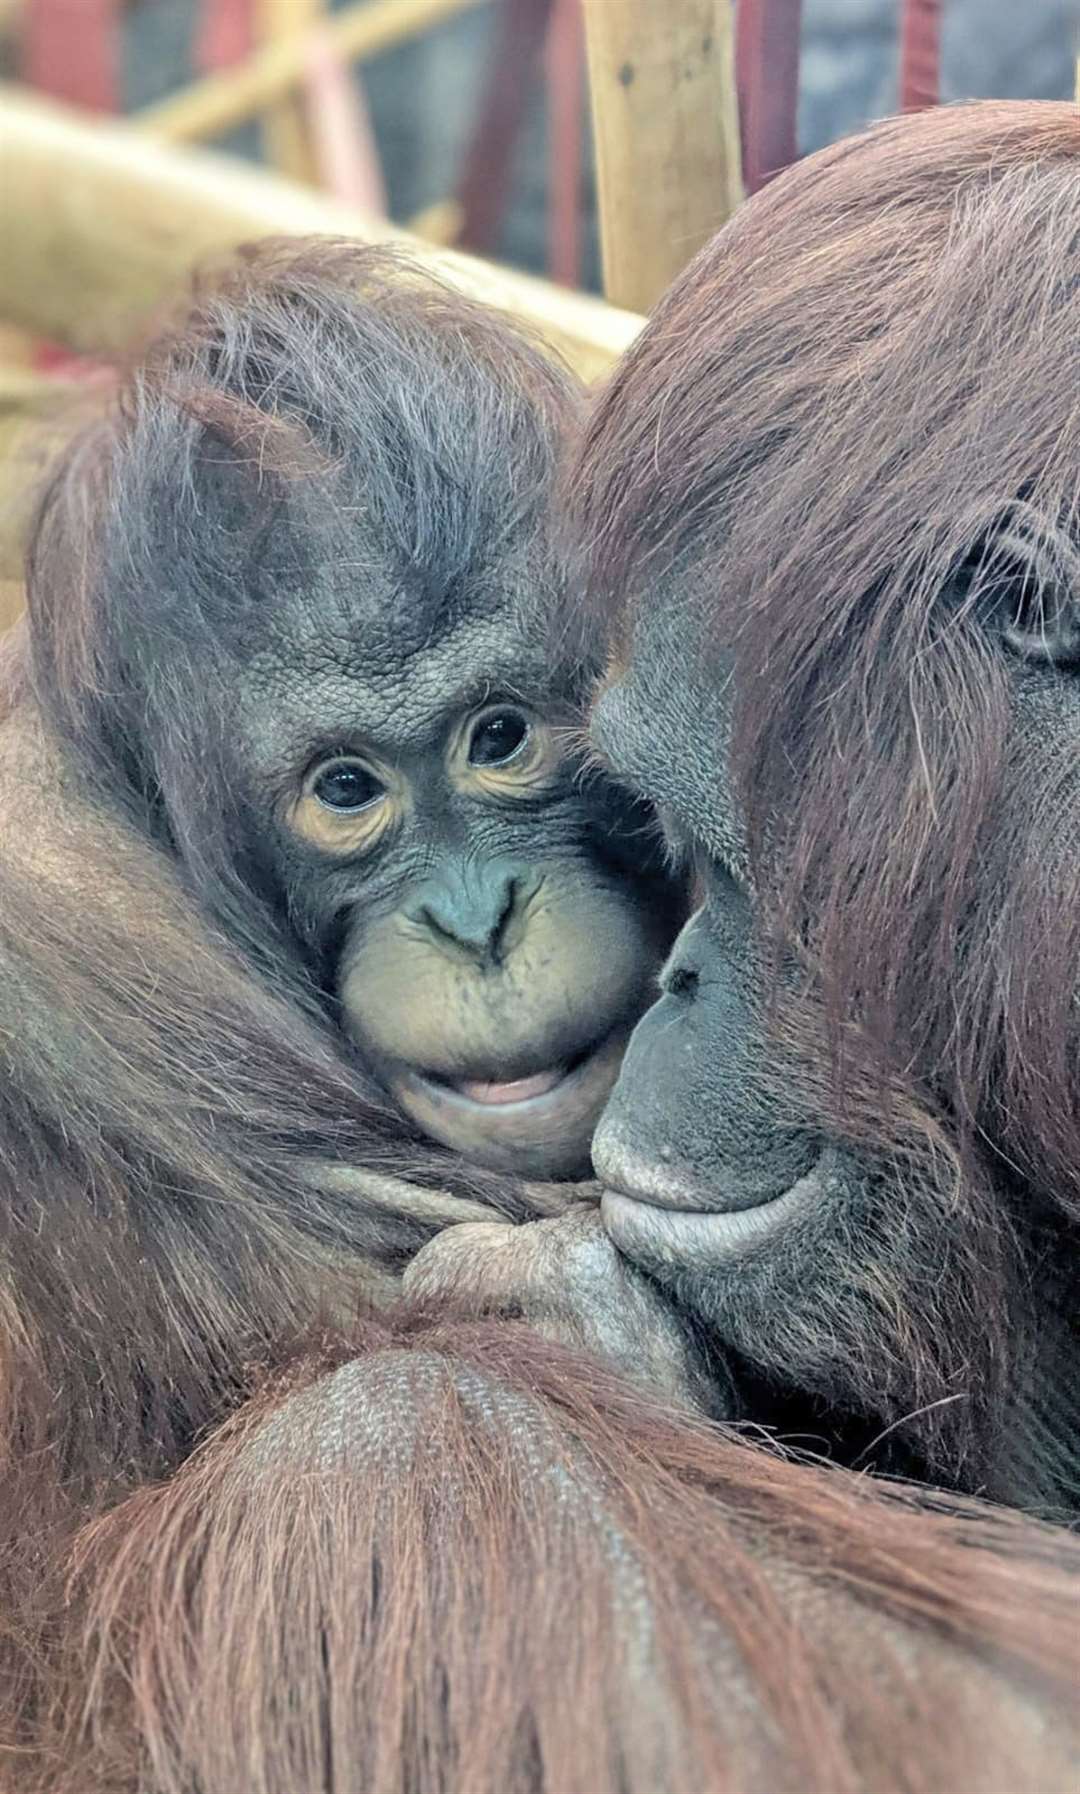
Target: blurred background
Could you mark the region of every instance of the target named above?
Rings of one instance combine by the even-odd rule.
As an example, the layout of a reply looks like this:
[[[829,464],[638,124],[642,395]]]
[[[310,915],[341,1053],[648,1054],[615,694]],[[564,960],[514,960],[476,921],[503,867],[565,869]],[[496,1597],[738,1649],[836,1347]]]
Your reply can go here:
[[[1079,0],[0,0],[0,240],[0,632],[21,613],[24,537],[44,467],[66,433],[110,399],[117,364],[199,268],[260,235],[332,232],[379,240],[403,228],[445,279],[521,318],[591,383],[608,373],[661,293],[739,203],[790,162],[882,114],[964,97],[1068,99],[1075,92]]]
[[[0,52],[4,75],[86,110],[130,115],[186,94],[187,113],[161,109],[157,122],[172,141],[208,143],[256,160],[407,224],[436,244],[460,243],[495,259],[587,289],[600,288],[597,222],[580,0],[364,0],[195,0],[0,0]],[[868,118],[896,109],[901,99],[901,0],[786,0],[764,28],[799,40],[794,148],[803,153],[834,139]],[[1074,93],[1078,0],[941,0],[940,6],[910,10],[934,15],[931,76],[938,97],[990,96],[1064,98]],[[219,112],[197,116],[198,92],[228,74],[295,46],[298,32],[310,34],[299,95],[223,130]],[[311,28],[364,12],[373,20],[376,53],[350,56],[347,35],[312,48]],[[778,57],[775,40],[764,63],[766,84]],[[365,42],[362,20],[351,43]],[[658,20],[667,0],[654,0]]]

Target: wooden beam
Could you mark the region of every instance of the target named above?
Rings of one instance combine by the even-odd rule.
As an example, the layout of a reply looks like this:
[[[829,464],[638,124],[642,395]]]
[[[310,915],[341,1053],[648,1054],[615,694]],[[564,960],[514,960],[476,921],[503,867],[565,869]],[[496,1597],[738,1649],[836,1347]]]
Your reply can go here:
[[[411,233],[429,243],[447,245],[457,242],[461,235],[463,219],[462,207],[456,199],[442,199],[433,202],[416,213],[408,220],[408,227]]]
[[[202,150],[178,150],[146,140],[121,123],[89,121],[15,89],[0,89],[0,244],[0,319],[81,352],[105,352],[126,346],[151,310],[172,296],[197,263],[264,235],[322,233],[401,243],[450,284],[523,320],[559,350],[586,381],[604,375],[637,333],[641,320],[594,299],[450,250],[426,245],[378,219],[254,167]]]
[[[262,116],[261,133],[264,156],[270,167],[289,178],[316,185],[316,166],[302,97],[294,90],[277,99]],[[322,19],[322,0],[256,0],[256,20],[260,41],[266,47],[291,44],[295,39],[303,40]]]
[[[584,0],[605,289],[612,303],[647,312],[698,249],[728,217],[741,197],[741,186],[731,4],[729,0]]]
[[[12,369],[31,369],[35,364],[38,342],[30,332],[0,322],[0,383]]]
[[[298,34],[264,44],[237,67],[213,74],[134,114],[132,122],[171,142],[191,142],[215,138],[241,125],[290,93],[303,76],[308,50],[307,36]],[[482,0],[363,0],[327,18],[325,26],[327,44],[346,62],[370,58],[477,6]]]

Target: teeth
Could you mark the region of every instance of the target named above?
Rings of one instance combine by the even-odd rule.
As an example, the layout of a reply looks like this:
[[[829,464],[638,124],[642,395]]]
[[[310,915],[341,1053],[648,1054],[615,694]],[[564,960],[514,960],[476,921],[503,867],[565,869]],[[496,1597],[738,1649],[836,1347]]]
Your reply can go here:
[[[515,1103],[548,1093],[562,1080],[564,1073],[560,1067],[522,1079],[506,1082],[490,1082],[467,1080],[454,1083],[453,1088],[470,1100],[487,1105],[502,1105]]]

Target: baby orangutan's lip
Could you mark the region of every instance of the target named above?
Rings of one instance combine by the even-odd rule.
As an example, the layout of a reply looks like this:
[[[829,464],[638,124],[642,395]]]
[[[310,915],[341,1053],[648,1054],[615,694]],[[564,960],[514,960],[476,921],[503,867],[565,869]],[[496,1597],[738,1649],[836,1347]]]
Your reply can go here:
[[[518,1078],[504,1080],[467,1077],[457,1079],[398,1065],[388,1079],[389,1088],[407,1114],[428,1134],[482,1165],[534,1177],[585,1175],[592,1132],[617,1076],[628,1031],[621,1026],[573,1058]]]
[[[566,1074],[566,1067],[559,1067],[528,1077],[505,1082],[486,1082],[478,1080],[451,1081],[450,1087],[467,1099],[484,1105],[499,1106],[516,1103],[547,1094],[563,1081]]]
[[[621,1033],[618,1038],[608,1036],[563,1062],[520,1078],[505,1080],[454,1077],[406,1067],[401,1071],[399,1088],[405,1092],[426,1090],[434,1100],[462,1108],[478,1107],[487,1111],[542,1112],[556,1105],[580,1083],[589,1082],[596,1071],[606,1072],[609,1064],[616,1068],[625,1042]]]

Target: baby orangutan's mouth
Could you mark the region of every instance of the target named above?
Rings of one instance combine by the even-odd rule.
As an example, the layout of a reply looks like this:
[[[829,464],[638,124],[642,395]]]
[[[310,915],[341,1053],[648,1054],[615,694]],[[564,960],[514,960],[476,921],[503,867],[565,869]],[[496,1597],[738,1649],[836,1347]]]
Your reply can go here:
[[[471,1076],[455,1078],[407,1066],[395,1067],[389,1079],[391,1091],[408,1114],[431,1135],[480,1164],[536,1178],[587,1174],[592,1132],[618,1074],[628,1031],[621,1027],[565,1061],[508,1080]]]
[[[446,1081],[445,1086],[467,1099],[482,1105],[499,1106],[515,1104],[546,1095],[564,1081],[571,1067],[558,1067],[523,1078],[504,1082],[488,1082],[476,1080]],[[434,1078],[433,1082],[445,1082]]]

